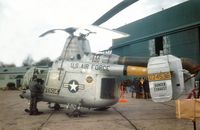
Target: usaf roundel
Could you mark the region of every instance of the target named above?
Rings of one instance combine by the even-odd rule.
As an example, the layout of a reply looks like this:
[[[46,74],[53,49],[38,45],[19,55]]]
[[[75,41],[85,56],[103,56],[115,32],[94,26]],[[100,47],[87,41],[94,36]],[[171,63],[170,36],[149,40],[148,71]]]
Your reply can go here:
[[[85,89],[85,85],[83,84],[79,84],[78,81],[74,80],[70,80],[68,83],[64,83],[63,86],[64,88],[68,88],[69,92],[74,93],[78,92],[80,90],[84,90]]]
[[[75,80],[71,80],[70,82],[69,80],[68,86],[68,90],[72,93],[76,93],[79,89],[79,83]]]

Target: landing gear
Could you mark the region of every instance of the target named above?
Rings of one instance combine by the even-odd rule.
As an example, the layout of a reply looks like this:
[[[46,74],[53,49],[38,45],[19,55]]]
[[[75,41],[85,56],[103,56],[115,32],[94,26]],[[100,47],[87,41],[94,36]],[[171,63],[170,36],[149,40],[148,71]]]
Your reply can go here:
[[[67,110],[73,109],[73,111],[65,114],[68,115],[70,117],[82,117],[82,116],[84,113],[80,111],[81,105],[81,104],[78,105],[68,104],[67,108],[69,109]]]
[[[59,111],[61,108],[59,104],[55,103],[54,108],[55,111]]]
[[[70,117],[80,117],[84,114],[79,110],[78,109],[74,110],[74,111],[70,113],[66,113],[66,115],[68,115]]]
[[[53,110],[58,111],[61,109],[62,109],[64,108],[60,107],[61,106],[57,103],[54,104],[54,106],[51,106],[51,103],[47,103],[50,104],[47,106],[51,109],[55,109]]]

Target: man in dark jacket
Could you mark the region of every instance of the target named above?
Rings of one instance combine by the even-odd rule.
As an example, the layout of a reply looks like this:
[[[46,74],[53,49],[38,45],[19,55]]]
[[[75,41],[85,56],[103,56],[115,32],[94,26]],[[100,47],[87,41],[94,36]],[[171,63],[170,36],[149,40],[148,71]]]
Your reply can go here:
[[[31,82],[30,83],[29,88],[31,93],[30,102],[30,115],[38,115],[43,113],[41,112],[39,112],[37,108],[37,104],[39,95],[41,95],[42,91],[42,86],[39,82],[39,78],[38,80],[37,76],[34,75]]]
[[[145,78],[143,84],[144,93],[145,99],[149,99],[150,97],[150,92],[149,83],[148,79]]]

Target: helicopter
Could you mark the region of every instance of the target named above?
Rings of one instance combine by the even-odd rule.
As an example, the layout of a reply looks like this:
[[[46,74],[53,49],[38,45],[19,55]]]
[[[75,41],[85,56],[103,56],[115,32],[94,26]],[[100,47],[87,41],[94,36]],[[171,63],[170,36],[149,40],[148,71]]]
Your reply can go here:
[[[119,79],[121,75],[130,75],[141,76],[147,74],[147,70],[145,67],[133,66],[129,66],[117,64],[119,61],[119,56],[112,54],[101,54],[91,53],[90,45],[88,40],[86,38],[88,35],[94,33],[88,30],[85,30],[89,32],[85,34],[79,32],[79,36],[74,35],[77,29],[73,28],[68,28],[66,29],[58,29],[70,33],[70,35],[66,41],[62,52],[59,58],[54,62],[52,67],[48,71],[45,84],[44,92],[40,100],[43,101],[59,104],[75,104],[75,110],[81,107],[107,109],[108,107],[117,103],[119,99],[118,88],[120,82]],[[40,75],[41,68],[35,68],[27,72],[30,73],[30,71],[32,75]],[[30,93],[28,89],[21,94],[21,96],[30,99]],[[39,37],[42,37],[53,31],[58,30],[54,29],[46,32]]]
[[[121,57],[117,55],[113,54],[101,54],[92,53],[90,47],[89,41],[87,40],[87,36],[94,33],[86,28],[87,33],[84,34],[79,32],[78,36],[73,34],[79,29],[73,28],[68,28],[66,29],[55,29],[46,32],[39,36],[42,37],[54,31],[59,30],[64,31],[70,34],[70,35],[66,40],[63,50],[59,58],[54,62],[52,67],[48,69],[47,75],[45,78],[44,91],[39,100],[50,103],[55,103],[54,108],[56,109],[60,109],[60,104],[66,104],[67,108],[74,108],[73,114],[81,115],[80,108],[82,107],[89,108],[95,108],[101,110],[105,110],[118,102],[120,97],[119,90],[120,80],[120,76],[148,76],[151,94],[153,101],[158,102],[163,102],[168,101],[172,99],[177,99],[185,89],[185,88],[190,89],[194,82],[192,79],[187,85],[183,83],[186,78],[191,76],[192,70],[197,67],[190,62],[186,62],[187,60],[180,59],[174,56],[170,55],[161,56],[153,57],[149,59],[144,58],[126,57]],[[33,75],[41,75],[41,71],[45,68],[33,68],[23,77],[27,77],[27,74],[29,75],[29,82]],[[24,98],[30,99],[30,90],[25,90],[19,95]],[[182,67],[186,68],[190,71],[183,71]]]
[[[57,31],[63,31],[69,34],[69,36],[66,40],[64,47],[58,59],[54,61],[52,67],[47,70],[47,74],[45,78],[44,91],[39,100],[40,101],[48,102],[49,104],[54,103],[54,109],[60,109],[60,104],[65,104],[67,108],[73,109],[72,115],[81,115],[80,108],[95,108],[101,110],[105,110],[119,101],[120,96],[119,92],[120,76],[147,76],[149,80],[150,91],[153,101],[158,102],[164,102],[172,99],[176,99],[184,92],[185,88],[190,89],[194,82],[192,77],[190,78],[192,74],[199,72],[199,65],[194,64],[186,59],[181,59],[171,55],[167,55],[148,58],[119,56],[114,54],[94,53],[91,52],[90,43],[87,37],[90,35],[95,35],[97,32],[87,28],[82,29],[73,27],[71,27],[64,29],[52,29],[40,35],[40,38]],[[27,78],[26,82],[28,83],[33,75],[40,75],[42,69],[36,67],[27,72],[24,78]],[[118,9],[119,5],[126,3],[126,7],[137,1],[131,0],[125,0],[113,8],[115,13],[112,11],[108,11],[108,14],[103,15],[105,19],[110,13],[115,16],[116,10],[119,11],[123,8]],[[23,98],[30,99],[30,91],[29,89],[23,90],[19,97]],[[98,28],[102,29],[101,27],[93,26],[103,23],[102,18],[101,18],[92,24],[92,28]],[[126,34],[112,30],[104,29],[118,34],[122,37],[129,36]],[[185,84],[184,81],[187,77],[191,79]],[[26,75],[30,75],[28,79]],[[83,32],[79,30],[85,30]]]

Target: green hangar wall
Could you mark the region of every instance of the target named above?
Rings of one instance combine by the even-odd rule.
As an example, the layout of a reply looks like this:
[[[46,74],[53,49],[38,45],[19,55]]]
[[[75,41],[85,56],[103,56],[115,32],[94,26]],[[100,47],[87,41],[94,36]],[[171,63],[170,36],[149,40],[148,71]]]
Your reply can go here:
[[[200,0],[191,0],[168,9],[162,11],[142,19],[131,23],[116,29],[131,35],[125,38],[113,40],[113,44],[111,48],[112,49],[112,53],[117,54],[123,56],[142,56],[147,57],[166,54],[171,54],[180,57],[184,57],[191,58],[200,63]]]

